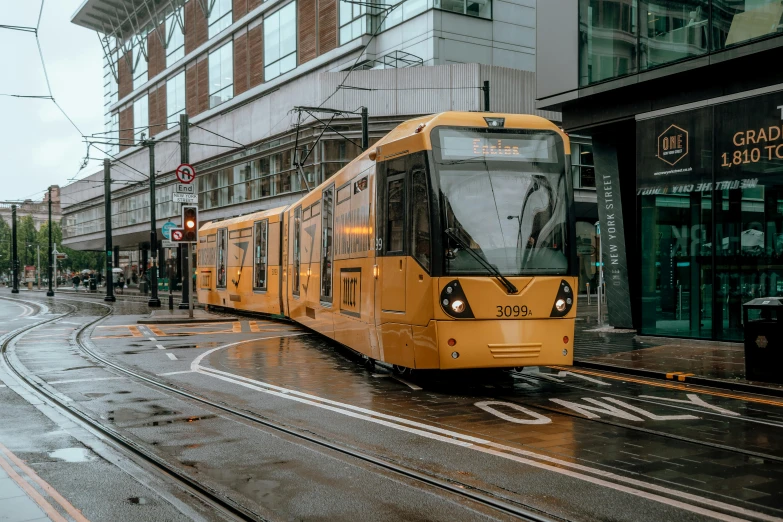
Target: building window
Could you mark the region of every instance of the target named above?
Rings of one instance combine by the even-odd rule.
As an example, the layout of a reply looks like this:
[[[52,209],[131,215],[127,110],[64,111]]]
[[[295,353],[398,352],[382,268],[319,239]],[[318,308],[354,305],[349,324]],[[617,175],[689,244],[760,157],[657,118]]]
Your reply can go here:
[[[586,144],[572,143],[572,152],[571,156],[573,183],[574,188],[595,188],[595,172],[593,158],[592,145]]]
[[[166,35],[168,42],[166,49],[166,68],[185,57],[184,56],[184,43],[185,39],[181,23],[184,23],[184,16],[183,7],[179,7],[175,12],[168,16],[165,22],[165,27],[167,31]]]
[[[209,13],[208,22],[209,29],[208,34],[209,38],[212,38],[232,24],[232,0],[211,0],[212,7]]]
[[[149,122],[148,95],[145,94],[143,97],[137,99],[133,104],[134,126],[134,135],[138,141],[149,137],[149,131],[148,126]]]
[[[209,54],[209,92],[210,108],[217,106],[233,97],[233,42],[229,41],[228,43]]]
[[[781,34],[781,19],[783,15],[783,4],[778,0],[759,0],[740,2],[733,0],[712,0],[713,48],[720,49],[770,35]]]
[[[253,286],[254,290],[266,290],[267,286],[266,280],[267,266],[267,230],[268,220],[255,222],[254,241],[254,282]]]
[[[342,45],[357,38],[366,33],[370,32],[369,23],[370,18],[367,14],[366,6],[341,0],[339,4],[340,28],[340,44]]]
[[[132,49],[133,73],[133,89],[137,89],[148,81],[148,63],[145,55],[146,47],[142,53],[142,43],[146,44],[146,36],[138,38]],[[146,35],[147,31],[146,30],[142,33]]]
[[[186,108],[185,79],[185,70],[167,80],[167,122],[170,123],[177,121],[180,114],[185,112]]]
[[[115,112],[110,115],[109,120],[109,128],[107,129],[109,132],[109,142],[114,144],[109,146],[109,151],[115,154],[119,153],[119,112]]]
[[[663,0],[640,1],[640,48],[639,57],[641,69],[646,69],[707,53],[708,47],[709,0],[683,0],[679,1]]]
[[[296,67],[297,36],[296,31],[296,2],[292,2],[264,19],[264,44],[265,80],[271,80]]]
[[[491,0],[435,0],[435,7],[443,10],[487,19],[491,19],[492,15],[491,5]]]

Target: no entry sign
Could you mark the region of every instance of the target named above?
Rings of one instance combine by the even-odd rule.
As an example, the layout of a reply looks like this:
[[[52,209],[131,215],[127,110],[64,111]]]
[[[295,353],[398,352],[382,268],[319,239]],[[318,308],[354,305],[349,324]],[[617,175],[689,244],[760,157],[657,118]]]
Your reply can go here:
[[[176,176],[180,183],[189,184],[195,179],[196,175],[195,170],[193,166],[189,164],[181,164],[175,171]]]

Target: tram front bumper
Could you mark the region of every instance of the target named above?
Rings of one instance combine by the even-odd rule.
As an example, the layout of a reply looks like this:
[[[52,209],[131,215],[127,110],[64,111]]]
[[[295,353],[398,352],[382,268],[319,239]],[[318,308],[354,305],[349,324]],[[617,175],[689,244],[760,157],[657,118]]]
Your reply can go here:
[[[573,365],[573,350],[574,318],[558,318],[556,319],[501,320],[437,321],[437,331],[440,365],[440,369],[453,369],[503,367],[515,367],[549,365]]]

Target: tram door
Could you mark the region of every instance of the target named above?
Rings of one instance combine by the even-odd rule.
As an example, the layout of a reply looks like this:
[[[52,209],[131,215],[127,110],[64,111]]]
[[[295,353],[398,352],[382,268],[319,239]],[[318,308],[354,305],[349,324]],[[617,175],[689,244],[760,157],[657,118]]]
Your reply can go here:
[[[379,263],[381,276],[380,281],[380,292],[381,312],[405,313],[406,297],[405,218],[406,198],[406,158],[398,158],[387,163],[386,176],[379,177],[383,184],[379,189],[380,202],[378,206],[380,223],[378,229],[382,236],[382,247],[379,252],[382,256]]]

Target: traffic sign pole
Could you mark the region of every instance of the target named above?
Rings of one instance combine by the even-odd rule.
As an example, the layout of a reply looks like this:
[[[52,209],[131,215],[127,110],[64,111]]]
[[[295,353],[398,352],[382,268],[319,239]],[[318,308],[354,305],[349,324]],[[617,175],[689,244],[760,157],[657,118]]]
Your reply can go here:
[[[190,297],[190,288],[192,277],[190,269],[190,247],[187,243],[182,243],[181,251],[183,255],[181,260],[183,273],[182,284],[182,298],[178,309],[187,309],[189,317],[193,317],[192,299]],[[179,127],[180,135],[181,164],[185,165],[189,165],[189,122],[187,113],[184,113],[180,115]]]

